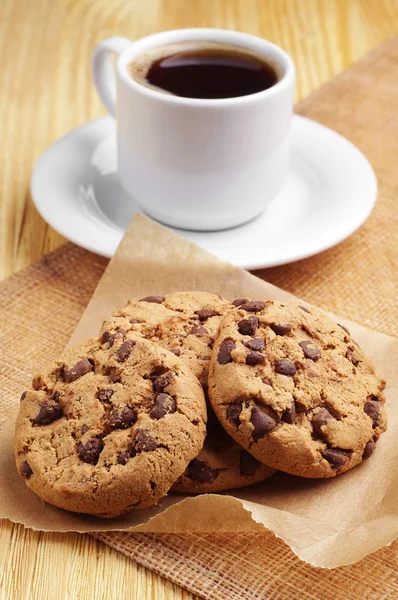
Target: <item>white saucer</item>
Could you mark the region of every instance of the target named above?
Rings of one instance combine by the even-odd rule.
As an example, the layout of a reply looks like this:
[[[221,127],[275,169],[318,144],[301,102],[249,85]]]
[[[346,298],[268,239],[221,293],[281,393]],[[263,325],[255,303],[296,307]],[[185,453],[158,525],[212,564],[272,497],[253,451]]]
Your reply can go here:
[[[331,247],[349,236],[366,220],[374,205],[377,193],[376,177],[370,163],[356,147],[337,133],[315,122],[296,115],[293,120],[292,153],[291,169],[285,187],[264,213],[250,223],[226,231],[206,232],[175,230],[180,236],[194,242],[219,257],[242,267],[253,269],[280,265],[308,257]],[[115,123],[112,117],[105,117],[82,126],[71,132],[48,148],[36,165],[31,182],[33,200],[42,217],[60,234],[79,245],[104,256],[112,257],[128,224],[138,207],[120,186],[116,170],[116,138]]]

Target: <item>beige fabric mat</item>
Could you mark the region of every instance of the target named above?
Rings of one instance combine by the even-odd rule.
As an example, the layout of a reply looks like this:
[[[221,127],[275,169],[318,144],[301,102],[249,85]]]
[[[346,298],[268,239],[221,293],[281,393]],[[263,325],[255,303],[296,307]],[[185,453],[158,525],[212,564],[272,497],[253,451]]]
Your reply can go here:
[[[397,74],[398,38],[395,38],[350,70],[342,74],[298,106],[298,112],[328,125],[344,134],[364,151],[374,166],[379,180],[379,196],[376,209],[366,224],[346,242],[313,258],[286,266],[263,271],[256,274],[316,305],[388,334],[398,336],[398,218],[397,214],[398,182],[398,78]],[[312,599],[317,600],[379,600],[398,598],[398,542],[353,566],[327,571],[313,568],[299,561],[283,543],[269,534],[198,536],[111,533],[99,534],[98,538],[140,563],[206,599],[245,600],[263,599],[282,600]],[[0,284],[0,426],[6,426],[8,409],[13,396],[16,400],[32,375],[32,371],[65,346],[106,265],[106,261],[68,243],[24,271]]]

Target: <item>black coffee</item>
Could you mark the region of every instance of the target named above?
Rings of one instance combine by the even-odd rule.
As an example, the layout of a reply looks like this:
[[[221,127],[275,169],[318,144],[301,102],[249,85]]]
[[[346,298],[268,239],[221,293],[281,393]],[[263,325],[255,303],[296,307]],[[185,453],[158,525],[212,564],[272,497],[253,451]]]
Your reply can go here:
[[[146,75],[146,80],[149,85],[159,88],[174,95],[191,98],[210,99],[232,98],[249,95],[268,89],[277,83],[278,75],[274,68],[264,60],[254,55],[236,49],[210,48],[204,48],[195,50],[179,51],[156,60],[150,65]]]

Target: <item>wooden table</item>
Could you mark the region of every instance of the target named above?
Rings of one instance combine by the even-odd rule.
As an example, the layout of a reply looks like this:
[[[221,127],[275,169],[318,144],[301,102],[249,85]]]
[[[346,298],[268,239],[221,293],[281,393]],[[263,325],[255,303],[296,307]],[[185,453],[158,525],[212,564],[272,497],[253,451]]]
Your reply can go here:
[[[27,265],[64,241],[42,221],[30,199],[29,180],[34,163],[48,145],[71,129],[104,113],[89,78],[89,56],[95,43],[107,36],[120,34],[134,39],[164,29],[199,26],[232,28],[262,36],[281,45],[290,53],[296,63],[298,76],[296,99],[300,99],[331,77],[398,32],[398,0],[2,0],[0,6],[0,129],[2,137],[0,179],[0,280]],[[189,600],[193,596],[141,567],[90,537],[76,534],[42,534],[2,521],[0,525],[0,600],[115,599]]]

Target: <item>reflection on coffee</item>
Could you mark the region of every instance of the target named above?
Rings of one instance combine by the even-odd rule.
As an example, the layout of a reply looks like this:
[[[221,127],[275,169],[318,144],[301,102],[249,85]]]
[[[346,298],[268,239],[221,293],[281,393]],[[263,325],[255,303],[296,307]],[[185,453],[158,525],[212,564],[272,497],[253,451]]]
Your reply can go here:
[[[146,53],[134,61],[130,66],[130,73],[132,77],[147,86],[172,95],[190,98],[211,99],[231,98],[249,95],[265,90],[275,85],[280,78],[276,66],[266,61],[264,57],[240,47],[228,45],[187,42],[172,46],[155,49],[152,53]]]

